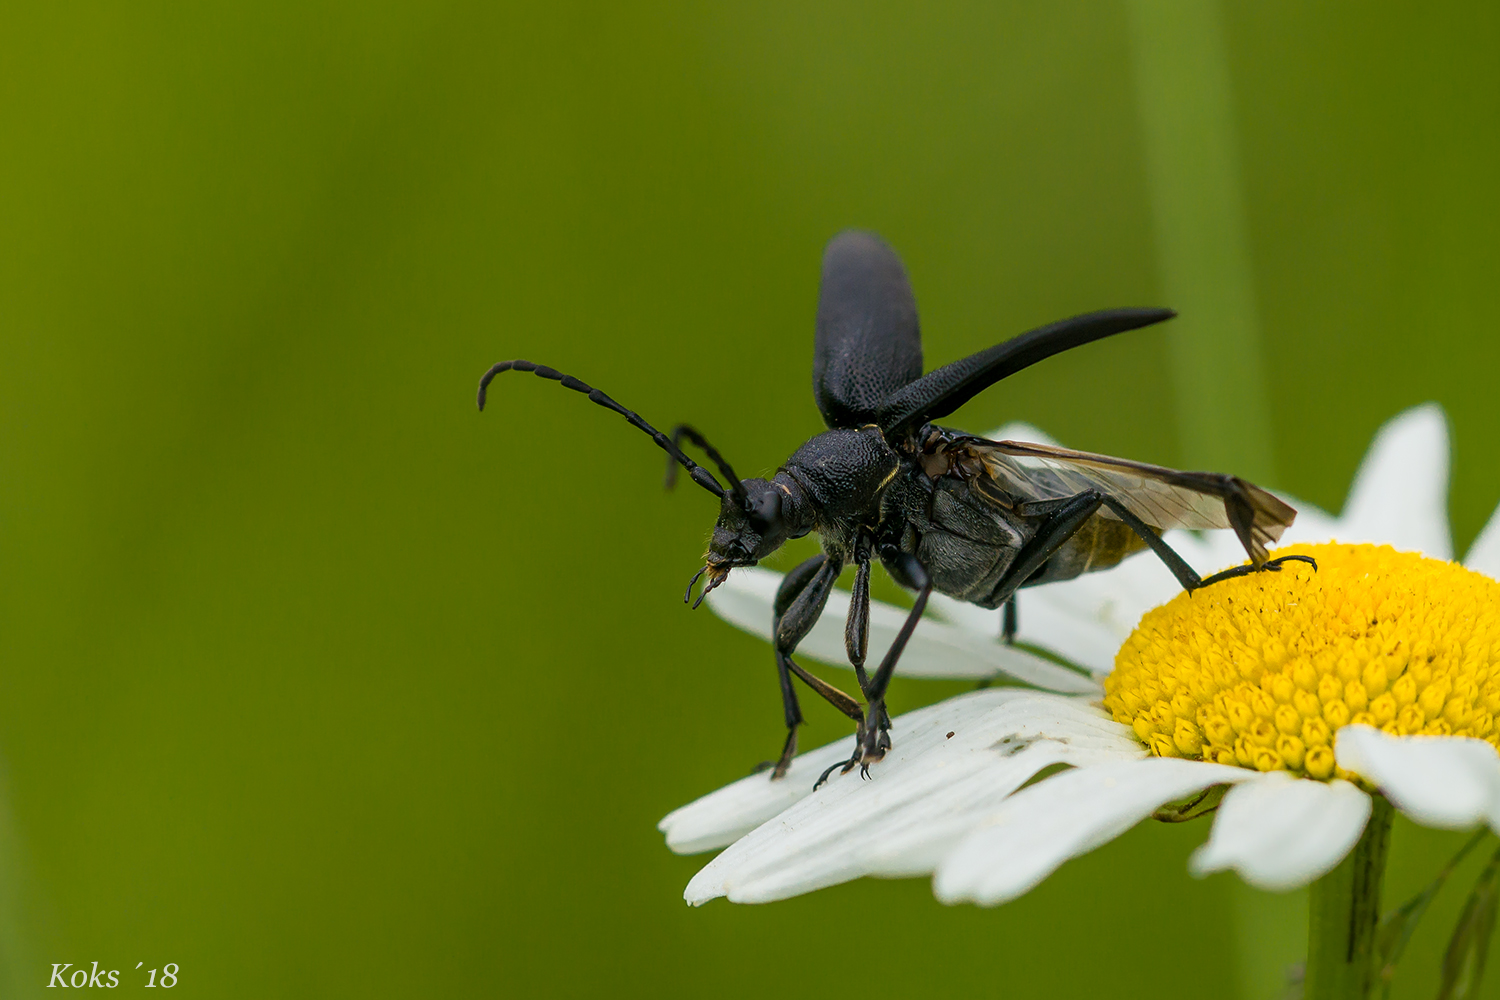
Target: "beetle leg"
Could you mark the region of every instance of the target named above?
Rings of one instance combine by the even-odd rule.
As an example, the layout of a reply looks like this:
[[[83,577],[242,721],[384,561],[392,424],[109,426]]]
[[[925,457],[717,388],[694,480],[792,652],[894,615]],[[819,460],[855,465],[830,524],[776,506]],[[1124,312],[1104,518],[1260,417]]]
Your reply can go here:
[[[779,684],[782,696],[787,734],[782,751],[772,771],[772,780],[782,778],[796,753],[798,728],[804,721],[792,679],[790,656],[784,655],[778,642],[775,655]],[[786,575],[779,588],[774,603],[773,635],[779,634],[782,618],[813,581],[826,562],[826,556],[819,554],[805,561]]]
[[[783,702],[785,723],[788,731],[781,754],[774,766],[773,779],[782,777],[796,752],[797,742],[797,728],[804,721],[789,669],[778,652],[776,656],[778,678]],[[779,587],[774,603],[773,635],[779,626],[781,618],[821,567],[826,557],[820,554],[805,561],[786,574]]]
[[[842,772],[846,772],[853,767],[858,760],[857,756],[845,761],[839,761],[825,769],[814,784],[813,789],[815,791],[824,783],[826,782],[833,771],[842,768]],[[859,749],[856,746],[856,755]]]
[[[1203,580],[1153,529],[1118,501],[1097,490],[1087,490],[1071,497],[1045,501],[1032,501],[1017,505],[1016,512],[1024,517],[1039,516],[1047,517],[1030,541],[1023,546],[997,584],[995,594],[1009,597],[1050,559],[1102,506],[1106,506],[1139,535],[1164,563],[1185,589],[1191,592],[1203,586]]]
[[[781,756],[772,771],[772,780],[783,778],[796,752],[797,727],[803,720],[791,678],[794,673],[818,694],[863,728],[864,715],[855,699],[806,671],[790,657],[796,646],[806,636],[821,615],[841,568],[840,563],[820,553],[796,567],[784,578],[774,601],[773,639],[788,732]]]
[[[871,557],[869,539],[862,534],[856,543],[854,554],[856,574],[851,597],[850,609],[846,620],[845,639],[847,656],[856,673],[861,691],[867,694],[868,677],[864,667],[868,649]]]
[[[1191,592],[1224,579],[1264,570],[1278,570],[1287,557],[1258,566],[1237,567],[1205,578],[1201,577],[1161,537],[1157,532],[1118,500],[1097,490],[1088,490],[1074,496],[1057,500],[1027,502],[1017,506],[1016,511],[1022,516],[1051,515],[1018,555],[997,585],[996,592],[1010,595],[1035,572],[1102,506],[1106,507],[1137,534],[1162,561],[1184,589]],[[1295,557],[1302,561],[1311,561],[1305,557]]]
[[[1016,595],[1012,594],[1005,603],[1002,610],[1001,639],[1006,645],[1013,645],[1018,631],[1018,611]]]
[[[889,563],[897,563],[904,577],[918,587],[918,594],[912,609],[871,680],[866,692],[867,704],[866,718],[871,720],[886,718],[884,698],[896,665],[923,613],[932,589],[931,578],[916,557],[890,546],[882,552],[882,557]],[[867,774],[869,764],[881,759],[890,746],[889,731],[878,725],[867,725],[858,742],[857,755],[863,774]]]
[[[854,756],[847,761],[840,761],[825,770],[813,786],[814,792],[823,783],[834,769],[842,767],[846,773],[858,760],[859,749],[866,731],[865,716],[857,702],[846,694],[811,674],[788,657],[781,657],[786,667],[857,724]],[[773,780],[781,775],[773,773]]]
[[[1017,590],[1057,552],[1105,502],[1105,496],[1097,490],[1088,490],[1071,497],[1044,501],[1029,501],[1016,505],[1016,513],[1023,517],[1044,517],[1033,537],[1022,546],[996,584],[994,596],[1009,603]],[[1193,572],[1175,553],[1168,550],[1189,574]]]
[[[1205,578],[1199,577],[1174,550],[1167,545],[1154,530],[1126,508],[1122,503],[1104,494],[1101,501],[1125,523],[1138,533],[1166,564],[1186,590],[1190,592],[1224,580],[1258,572],[1279,571],[1284,563],[1291,561],[1305,562],[1317,569],[1316,561],[1312,557],[1300,555],[1285,556],[1256,565],[1242,565],[1225,570]]]
[[[868,534],[861,533],[855,544],[854,559],[857,566],[849,613],[846,623],[846,652],[856,674],[861,691],[868,701],[870,680],[865,665],[868,648],[870,597],[870,578],[873,542]],[[882,711],[878,724],[883,732],[890,728],[889,714]]]
[[[1310,556],[1297,554],[1284,556],[1269,560],[1258,567],[1251,564],[1235,566],[1205,578],[1202,582],[1202,586],[1206,586],[1228,579],[1243,576],[1262,571],[1279,571],[1286,562],[1293,561],[1303,562],[1311,565],[1316,571],[1317,567],[1316,560]]]

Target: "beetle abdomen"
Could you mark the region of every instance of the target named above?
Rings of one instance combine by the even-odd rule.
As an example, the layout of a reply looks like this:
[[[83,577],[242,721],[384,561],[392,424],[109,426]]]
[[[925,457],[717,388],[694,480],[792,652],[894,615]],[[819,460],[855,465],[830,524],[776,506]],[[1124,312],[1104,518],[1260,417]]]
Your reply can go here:
[[[1085,573],[1114,567],[1128,555],[1146,548],[1145,542],[1122,521],[1096,514],[1083,524],[1079,529],[1044,565],[1041,571],[1022,585],[1027,586],[1073,579]]]

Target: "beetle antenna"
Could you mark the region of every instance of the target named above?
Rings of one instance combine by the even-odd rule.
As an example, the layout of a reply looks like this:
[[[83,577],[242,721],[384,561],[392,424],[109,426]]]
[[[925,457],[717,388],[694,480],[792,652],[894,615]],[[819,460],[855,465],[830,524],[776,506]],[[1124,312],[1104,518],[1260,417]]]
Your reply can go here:
[[[578,379],[546,366],[523,360],[497,362],[482,377],[479,384],[477,401],[480,411],[484,409],[489,384],[497,375],[510,370],[533,373],[543,378],[560,382],[564,387],[587,395],[592,402],[618,413],[634,426],[646,433],[670,456],[687,470],[693,481],[721,499],[726,496],[726,491],[709,471],[699,466],[686,456],[671,439],[656,429],[636,413],[622,406],[600,390],[591,387]]]
[[[723,476],[728,480],[731,490],[742,506],[748,501],[748,493],[737,475],[727,461],[696,429],[686,424],[680,424],[674,428],[671,438],[673,445],[680,449],[682,439],[686,438],[703,451],[716,465]],[[664,485],[667,490],[673,489],[677,476],[677,463],[669,459],[667,464]]]

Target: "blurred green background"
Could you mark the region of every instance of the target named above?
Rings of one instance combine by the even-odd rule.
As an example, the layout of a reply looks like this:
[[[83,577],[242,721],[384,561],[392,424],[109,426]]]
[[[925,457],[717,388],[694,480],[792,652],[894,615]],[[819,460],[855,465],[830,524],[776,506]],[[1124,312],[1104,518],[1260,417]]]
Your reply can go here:
[[[0,744],[6,805],[0,830],[0,942],[9,996],[37,992],[54,963],[150,968],[177,962],[182,992],[197,996],[838,996],[873,986],[890,995],[1235,995],[1237,887],[1228,876],[1191,880],[1184,861],[1207,827],[1145,825],[996,911],[935,904],[926,881],[860,882],[774,906],[685,908],[679,893],[703,859],[668,854],[654,822],[775,752],[783,732],[767,647],[679,601],[715,512],[700,490],[661,493],[662,455],[621,421],[540,380],[509,377],[483,417],[472,406],[476,377],[495,359],[525,356],[579,375],[660,424],[691,419],[747,474],[770,471],[820,424],[809,393],[812,319],[822,243],[850,224],[879,230],[903,253],[919,298],[930,366],[1065,314],[1164,301],[1125,7],[1115,3],[489,5],[476,3],[6,4],[0,7]],[[1461,553],[1500,499],[1494,300],[1500,277],[1500,26],[1495,5],[1231,2],[1221,15],[1273,451],[1269,483],[1336,511],[1373,430],[1402,407],[1435,398],[1448,409],[1454,445],[1452,520]],[[1072,445],[1171,464],[1185,459],[1164,331],[1148,329],[1056,359],[977,399],[953,420],[976,431],[1024,417]],[[1409,895],[1463,838],[1397,825],[1390,897]],[[1425,996],[1462,893],[1451,893],[1416,937],[1397,995]],[[844,721],[809,697],[806,747],[843,735]],[[962,690],[957,684],[900,682],[892,701],[901,710]]]

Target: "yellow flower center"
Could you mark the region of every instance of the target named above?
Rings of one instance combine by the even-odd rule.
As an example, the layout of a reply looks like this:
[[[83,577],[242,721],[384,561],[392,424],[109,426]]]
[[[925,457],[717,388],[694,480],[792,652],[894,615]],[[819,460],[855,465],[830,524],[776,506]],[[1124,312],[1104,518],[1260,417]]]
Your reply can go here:
[[[1500,583],[1455,564],[1371,545],[1293,545],[1274,554],[1310,554],[1319,568],[1291,561],[1278,572],[1253,573],[1180,596],[1146,614],[1117,655],[1114,671],[1106,678],[1104,705],[1158,756],[1184,757],[1268,771],[1278,769],[1322,780],[1335,776],[1334,733],[1345,724],[1366,724],[1396,735],[1424,734],[1473,736],[1498,744],[1495,717],[1500,711]]]

